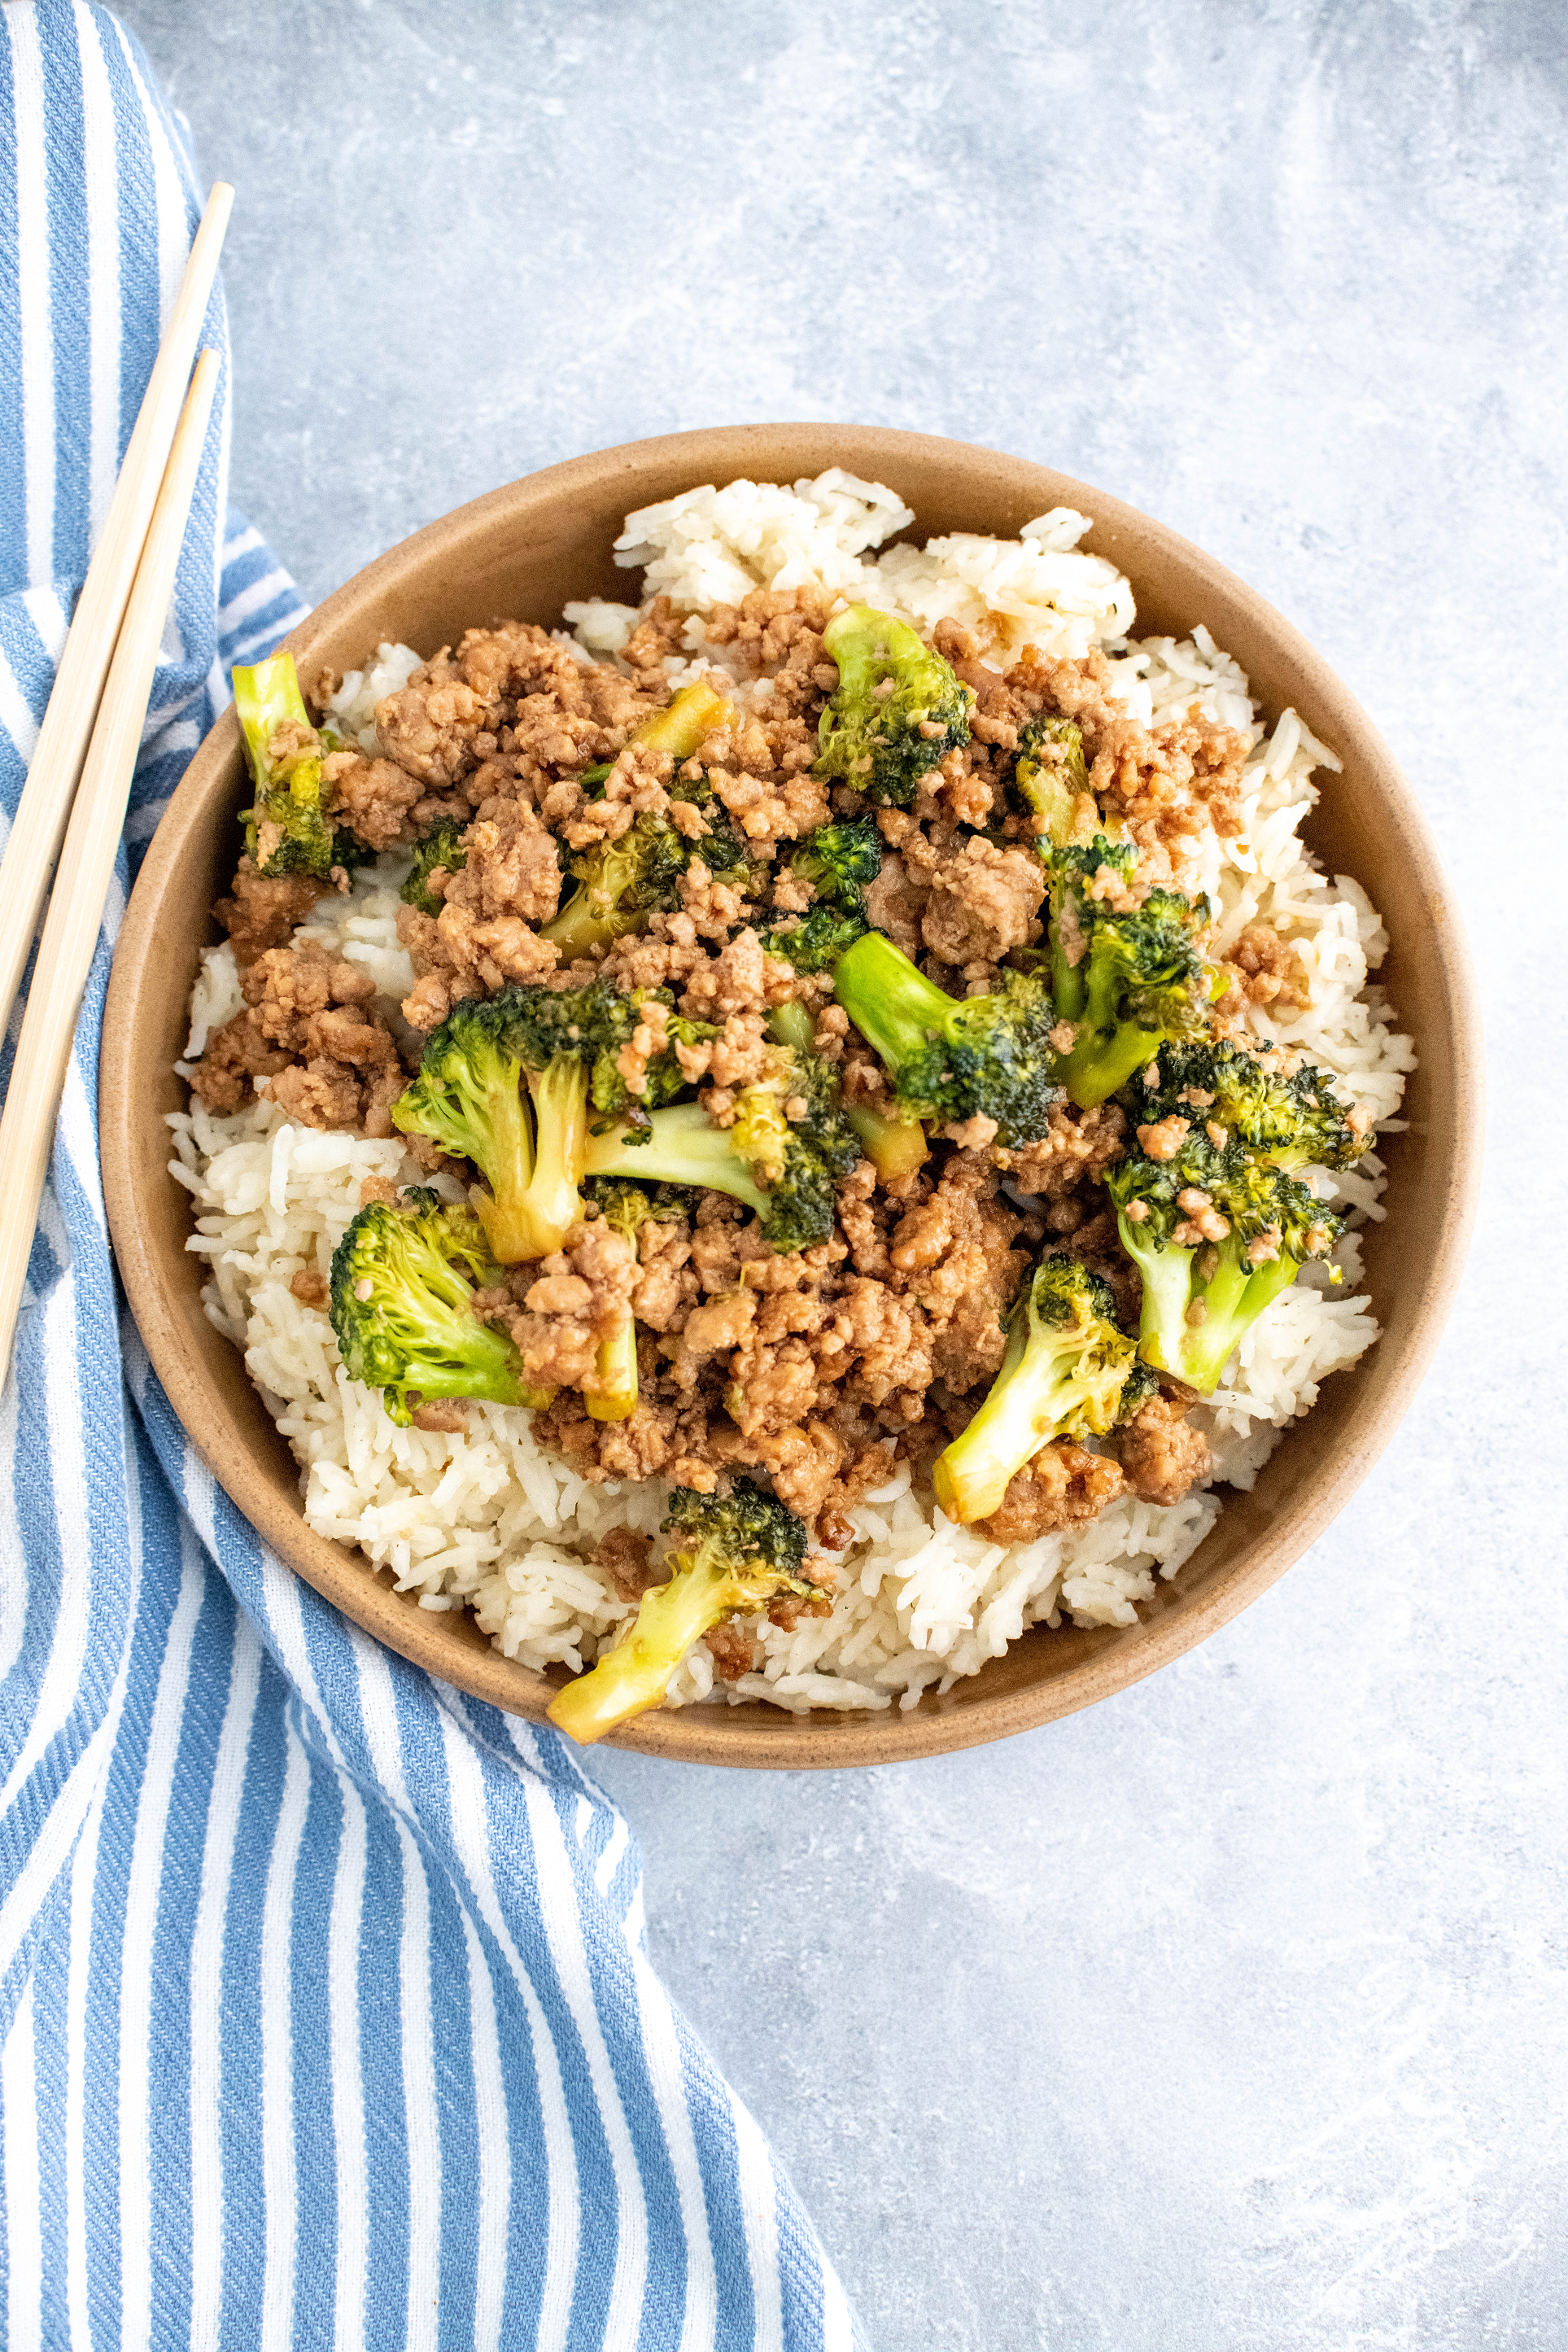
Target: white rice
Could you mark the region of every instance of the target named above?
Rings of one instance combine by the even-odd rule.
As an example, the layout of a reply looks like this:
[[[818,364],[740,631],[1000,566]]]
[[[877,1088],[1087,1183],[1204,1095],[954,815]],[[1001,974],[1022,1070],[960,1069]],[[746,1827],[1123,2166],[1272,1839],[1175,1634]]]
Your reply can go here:
[[[750,592],[816,582],[933,626],[942,617],[992,624],[998,667],[1033,643],[1055,656],[1104,651],[1128,711],[1148,724],[1191,710],[1251,734],[1239,837],[1225,841],[1196,823],[1189,852],[1224,950],[1249,921],[1266,920],[1293,943],[1312,981],[1308,1012],[1252,1016],[1260,1036],[1303,1049],[1392,1129],[1414,1053],[1369,981],[1388,948],[1381,919],[1357,882],[1323,875],[1299,835],[1317,795],[1312,772],[1339,763],[1290,710],[1266,734],[1239,666],[1198,626],[1190,640],[1134,640],[1131,585],[1103,560],[1076,551],[1088,519],[1060,509],[1005,543],[963,535],[873,553],[914,519],[894,494],[834,469],[809,483],[700,488],[628,518],[616,558],[691,614],[671,684],[725,655],[706,648],[703,612]],[[395,1429],[373,1392],[344,1377],[327,1314],[293,1297],[290,1276],[308,1265],[325,1274],[368,1175],[419,1181],[400,1144],[295,1128],[267,1100],[221,1118],[194,1102],[173,1120],[175,1175],[192,1191],[196,1226],[188,1246],[208,1261],[207,1314],[237,1344],[301,1465],[306,1519],[320,1533],[361,1547],[429,1610],[468,1606],[501,1651],[531,1665],[588,1664],[630,1614],[588,1555],[612,1526],[655,1531],[665,1508],[664,1482],[591,1484],[534,1443],[528,1412],[478,1404],[465,1434]],[[1124,1625],[1200,1543],[1222,1506],[1212,1490],[1163,1509],[1124,1496],[1086,1528],[1007,1549],[948,1522],[904,1468],[857,1508],[831,1615],[786,1632],[758,1620],[758,1670],[727,1686],[701,1644],[680,1669],[669,1699],[760,1698],[785,1708],[910,1706],[998,1655],[1030,1624]],[[1251,1328],[1200,1421],[1216,1452],[1216,1482],[1249,1489],[1282,1433],[1378,1336],[1352,1231],[1335,1253],[1345,1279],[1331,1291],[1326,1268],[1309,1268]],[[405,859],[382,858],[299,928],[370,971],[393,1025],[413,975],[394,928]],[[329,724],[373,753],[375,702],[405,682],[420,656],[386,644],[331,698]],[[241,1001],[227,943],[207,952],[192,1002],[191,1058]],[[613,661],[645,608],[595,602],[567,606],[574,653]],[[1357,1223],[1382,1215],[1383,1163],[1370,1153],[1353,1172],[1315,1180]]]

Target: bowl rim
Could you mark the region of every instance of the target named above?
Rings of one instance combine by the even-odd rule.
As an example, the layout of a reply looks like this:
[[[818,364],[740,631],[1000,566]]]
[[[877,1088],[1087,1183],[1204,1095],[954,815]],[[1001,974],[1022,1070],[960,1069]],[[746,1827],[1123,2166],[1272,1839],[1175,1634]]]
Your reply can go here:
[[[1071,505],[1093,519],[1090,541],[1128,571],[1138,593],[1137,560],[1168,562],[1266,640],[1333,718],[1330,740],[1370,768],[1406,846],[1437,940],[1455,1070],[1444,1190],[1427,1244],[1425,1287],[1380,1395],[1327,1474],[1294,1494],[1228,1572],[1188,1598],[1177,1580],[1159,1591],[1181,1604],[1155,1608],[1060,1675],[949,1706],[928,1692],[915,1707],[862,1712],[694,1706],[642,1716],[609,1742],[675,1760],[765,1769],[834,1769],[915,1759],[1002,1738],[1100,1702],[1186,1653],[1245,1609],[1315,1541],[1370,1472],[1403,1418],[1440,1339],[1462,1271],[1481,1171],[1482,1043],[1470,954],[1423,810],[1375,727],[1334,671],[1259,593],[1170,528],[1072,477],[972,444],[870,426],[816,424],[715,427],[624,444],[543,468],[449,511],[364,567],[288,635],[283,647],[301,656],[418,565],[433,564],[524,507],[576,493],[633,490],[638,477],[688,466],[688,480],[745,478],[761,439],[794,454],[763,478],[790,478],[836,464],[896,484],[900,463],[960,462],[969,479],[1038,480],[1044,505]],[[125,1083],[166,887],[206,818],[216,779],[239,760],[238,729],[230,705],[194,754],[151,841],[120,930],[108,993],[99,1065],[100,1153],[106,1205],[121,1280],[152,1367],[196,1452],[260,1539],[368,1634],[475,1697],[538,1723],[554,1685],[477,1639],[454,1649],[451,1615],[425,1612],[392,1591],[360,1553],[309,1530],[297,1497],[286,1504],[225,1426],[194,1357],[170,1266],[141,1244],[137,1090]]]

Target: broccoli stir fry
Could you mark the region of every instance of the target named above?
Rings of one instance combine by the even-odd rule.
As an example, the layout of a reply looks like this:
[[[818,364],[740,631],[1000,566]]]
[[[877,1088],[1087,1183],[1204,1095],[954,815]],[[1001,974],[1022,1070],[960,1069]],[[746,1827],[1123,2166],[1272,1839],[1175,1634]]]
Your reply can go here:
[[[335,733],[316,722],[287,656],[234,673],[252,789],[238,874],[218,913],[231,932],[243,1007],[213,1034],[192,1084],[214,1113],[265,1098],[295,1124],[406,1144],[396,1182],[369,1186],[318,1297],[308,1268],[295,1295],[328,1313],[343,1366],[399,1426],[456,1435],[472,1403],[530,1408],[537,1437],[588,1485],[668,1481],[670,1553],[622,1589],[636,1619],[550,1706],[559,1727],[590,1741],[658,1703],[695,1643],[733,1680],[748,1672],[758,1621],[828,1612],[861,1501],[906,1465],[951,1521],[1008,1544],[1082,1523],[1121,1492],[1170,1504],[1212,1471],[1204,1412],[1261,1316],[1310,1265],[1338,1280],[1333,1183],[1368,1152],[1374,1123],[1344,1081],[1287,1042],[1315,977],[1289,931],[1220,915],[1190,835],[1232,836],[1247,738],[1198,718],[1134,725],[1099,656],[1071,661],[802,586],[691,614],[653,598],[601,658],[530,623],[471,631]],[[379,855],[413,981],[388,989],[386,944],[312,915]],[[332,681],[311,689],[320,712],[345,706]]]

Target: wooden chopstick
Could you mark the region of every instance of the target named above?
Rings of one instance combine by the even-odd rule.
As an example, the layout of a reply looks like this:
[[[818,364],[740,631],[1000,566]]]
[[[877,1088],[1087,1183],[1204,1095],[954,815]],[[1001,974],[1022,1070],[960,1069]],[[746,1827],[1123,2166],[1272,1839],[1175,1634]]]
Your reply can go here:
[[[10,1019],[79,779],[91,731],[178,424],[233,202],[233,187],[220,182],[211,191],[77,605],[0,869],[0,1034]]]
[[[208,349],[199,358],[159,491],[69,818],[0,1124],[0,1384],[5,1380],[80,1003],[92,959],[120,834],[220,368],[219,353]]]

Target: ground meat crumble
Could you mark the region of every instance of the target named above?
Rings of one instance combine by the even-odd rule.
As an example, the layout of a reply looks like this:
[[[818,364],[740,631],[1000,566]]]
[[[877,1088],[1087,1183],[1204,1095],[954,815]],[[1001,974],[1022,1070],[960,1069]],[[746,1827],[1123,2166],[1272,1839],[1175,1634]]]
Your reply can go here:
[[[382,1136],[426,1035],[461,1002],[517,982],[570,984],[601,974],[624,992],[659,990],[717,1036],[679,1048],[685,1076],[719,1123],[765,1065],[769,1012],[800,996],[851,1104],[885,1100],[884,1074],[819,978],[802,978],[762,945],[766,929],[810,908],[812,888],[789,873],[789,845],[832,815],[862,814],[859,793],[813,778],[819,712],[837,677],[821,639],[833,600],[807,588],[755,593],[692,622],[659,599],[614,664],[586,662],[557,635],[520,622],[468,631],[376,707],[377,754],[338,751],[323,765],[332,818],[374,852],[416,841],[441,817],[464,828],[465,863],[430,877],[436,913],[403,907],[397,927],[416,974],[397,1035],[365,971],[292,935],[325,886],[263,878],[246,858],[217,909],[241,971],[245,1008],[211,1037],[191,1083],[209,1108],[230,1112],[261,1091],[304,1124]],[[1040,1139],[1008,1152],[984,1118],[936,1137],[923,1170],[884,1185],[866,1160],[841,1182],[832,1237],[811,1250],[777,1255],[737,1202],[711,1192],[625,1242],[591,1208],[553,1256],[513,1269],[476,1307],[516,1339],[531,1382],[558,1392],[535,1423],[538,1435],[591,1481],[662,1475],[710,1492],[735,1471],[762,1477],[831,1550],[849,1540],[848,1511],[904,1456],[925,1459],[971,1415],[1001,1363],[1006,1314],[1030,1262],[1049,1241],[1106,1276],[1124,1314],[1136,1315],[1139,1286],[1099,1186],[1131,1139],[1114,1104],[1082,1112],[1061,1104]],[[868,917],[952,993],[980,991],[1042,939],[1045,882],[1030,832],[1002,787],[1023,726],[1044,712],[1077,719],[1097,802],[1124,819],[1140,851],[1139,883],[1182,880],[1198,821],[1234,834],[1245,739],[1194,720],[1143,730],[1113,702],[1102,657],[1055,663],[1030,652],[1004,676],[985,667],[972,635],[945,621],[934,641],[976,693],[972,740],[924,779],[911,808],[877,811],[885,850]],[[1091,1519],[1122,1491],[1171,1502],[1212,1466],[1178,1404],[1150,1400],[1107,1452],[1053,1443],[1020,1473],[981,1533],[1010,1544]],[[752,861],[743,876],[691,862],[677,906],[568,967],[541,931],[560,906],[573,856],[619,837],[645,812],[666,817],[690,842],[727,821]],[[629,740],[670,695],[665,661],[714,651],[754,683],[750,708],[715,729],[689,761]],[[1306,977],[1294,949],[1256,924],[1228,951],[1227,1005],[1303,1003]],[[597,1353],[630,1311],[637,1322],[640,1399],[624,1421],[591,1417]],[[626,1600],[658,1580],[645,1538],[620,1529],[600,1546],[601,1567]],[[668,1015],[655,1003],[622,1056],[622,1076],[638,1093]],[[753,1637],[741,1624],[709,1638],[721,1676],[749,1670]],[[1175,1150],[1184,1120],[1137,1132],[1156,1158]],[[464,1407],[431,1405],[420,1427],[463,1426]],[[296,1296],[320,1306],[325,1286],[314,1270],[295,1276]],[[434,1146],[410,1139],[424,1166],[447,1165]]]

